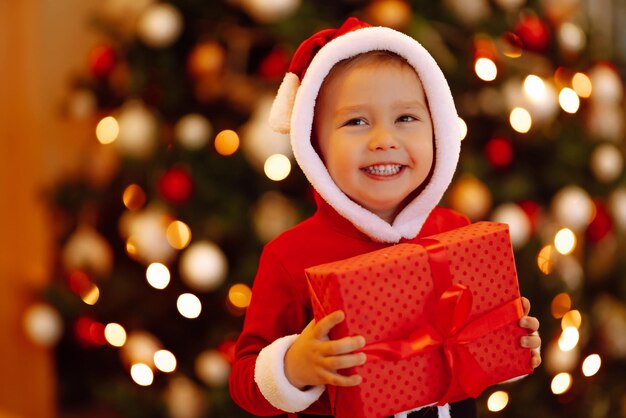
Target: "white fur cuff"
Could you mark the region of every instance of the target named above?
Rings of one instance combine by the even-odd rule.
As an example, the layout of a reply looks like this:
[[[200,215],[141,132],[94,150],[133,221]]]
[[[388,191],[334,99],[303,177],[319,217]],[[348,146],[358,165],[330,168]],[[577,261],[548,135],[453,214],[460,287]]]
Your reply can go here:
[[[315,386],[305,391],[298,389],[289,382],[285,374],[284,365],[284,358],[287,351],[299,335],[295,334],[277,339],[272,343],[261,350],[256,361],[254,378],[261,392],[270,404],[279,409],[286,412],[293,413],[301,411],[307,408],[319,398],[325,389],[325,385]]]

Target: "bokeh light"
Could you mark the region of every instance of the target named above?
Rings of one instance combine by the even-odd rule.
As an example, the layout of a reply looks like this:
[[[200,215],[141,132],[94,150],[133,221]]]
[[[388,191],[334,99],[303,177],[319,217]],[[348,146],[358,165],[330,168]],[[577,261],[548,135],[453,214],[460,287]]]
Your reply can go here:
[[[572,230],[568,228],[564,228],[559,230],[555,236],[554,245],[557,251],[561,254],[565,255],[569,254],[573,252],[576,246],[576,237]]]
[[[250,302],[251,296],[251,290],[248,286],[244,284],[239,283],[234,285],[229,289],[228,296],[228,300],[234,307],[239,308],[247,308]]]
[[[562,332],[559,338],[558,342],[559,348],[563,351],[569,351],[573,349],[578,344],[579,338],[579,330],[575,327],[566,327]]]
[[[559,94],[559,103],[561,107],[565,112],[573,114],[577,112],[580,106],[580,100],[578,96],[575,91],[570,88],[563,88]]]
[[[520,107],[516,107],[511,111],[509,119],[511,125],[514,130],[520,133],[527,133],[531,129],[532,125],[532,118],[529,112],[525,109]]]
[[[466,138],[468,132],[468,128],[466,123],[463,119],[459,117],[458,119],[459,121],[460,130],[461,132],[460,139],[463,140]]]
[[[181,250],[187,247],[190,242],[192,237],[191,230],[184,222],[176,220],[169,224],[166,231],[166,237],[168,242],[172,247],[176,249]]]
[[[168,267],[161,263],[151,263],[148,267],[146,271],[146,278],[149,284],[156,289],[165,289],[168,285],[170,281],[171,276]]]
[[[104,118],[97,124],[96,131],[96,136],[98,140],[101,144],[109,144],[114,142],[118,138],[120,129],[117,121],[113,116],[109,116]]]
[[[591,354],[585,358],[582,364],[582,371],[585,376],[589,377],[595,375],[599,370],[601,366],[601,357],[597,354]]]
[[[134,382],[141,386],[148,386],[153,383],[154,375],[152,371],[148,365],[142,363],[132,364],[130,372],[132,378]]]
[[[200,314],[202,309],[202,305],[200,299],[196,296],[190,293],[184,293],[179,296],[177,300],[177,308],[179,312],[182,316],[186,318],[191,319],[197,318]]]
[[[580,328],[582,322],[582,318],[581,313],[577,310],[571,310],[564,315],[561,320],[561,326],[563,330],[568,327],[573,327]]]
[[[115,347],[122,347],[126,343],[127,335],[126,331],[120,324],[116,323],[110,323],[105,326],[104,333],[106,341],[111,345]]]
[[[552,380],[551,385],[551,389],[554,394],[562,394],[566,392],[571,388],[572,382],[572,377],[569,373],[560,373],[555,376]]]
[[[487,401],[487,406],[489,411],[494,412],[498,412],[502,410],[507,406],[509,399],[508,393],[503,391],[496,391],[490,395]]]
[[[491,59],[483,57],[476,60],[475,65],[475,71],[478,77],[484,81],[492,81],[496,79],[497,75],[497,67],[495,63]]]
[[[547,275],[551,273],[554,267],[554,247],[551,245],[545,245],[540,251],[537,257],[537,264],[541,272]]]
[[[173,353],[167,350],[160,350],[154,353],[154,363],[156,368],[161,371],[166,373],[170,373],[176,370],[177,362],[176,358]]]
[[[122,199],[124,204],[129,210],[134,211],[141,209],[144,205],[147,199],[146,195],[144,191],[139,185],[135,184],[131,184],[126,187],[123,193]]]
[[[235,153],[239,147],[240,141],[238,134],[232,130],[223,130],[217,134],[214,144],[216,151],[223,156],[227,156],[231,155]]]
[[[571,300],[570,296],[566,293],[560,293],[554,297],[551,303],[551,312],[554,318],[561,318],[570,310],[571,306]]]
[[[264,172],[268,178],[274,181],[280,181],[286,178],[289,174],[291,170],[291,163],[288,157],[284,155],[280,154],[275,154],[268,157],[264,165]]]
[[[592,83],[590,78],[585,74],[578,71],[572,78],[572,87],[578,96],[582,98],[589,98],[592,93]]]

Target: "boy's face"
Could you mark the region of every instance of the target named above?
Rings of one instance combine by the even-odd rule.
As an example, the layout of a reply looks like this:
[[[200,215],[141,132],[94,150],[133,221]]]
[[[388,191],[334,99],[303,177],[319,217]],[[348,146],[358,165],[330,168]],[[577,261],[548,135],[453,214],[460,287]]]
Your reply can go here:
[[[420,79],[412,68],[399,62],[392,61],[383,63],[359,63],[350,68],[337,71],[321,90],[318,98],[314,123],[321,156],[331,176],[339,188],[353,200],[391,223],[404,204],[407,198],[427,177],[433,163],[433,129],[425,95]]]

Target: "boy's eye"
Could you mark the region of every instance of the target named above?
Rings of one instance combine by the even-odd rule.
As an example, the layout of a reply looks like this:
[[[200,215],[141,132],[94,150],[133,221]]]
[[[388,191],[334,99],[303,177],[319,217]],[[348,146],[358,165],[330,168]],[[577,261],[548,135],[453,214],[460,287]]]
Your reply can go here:
[[[343,125],[348,126],[359,126],[364,125],[366,124],[365,120],[364,120],[360,118],[354,118],[349,120]]]
[[[398,118],[399,123],[400,122],[409,122],[417,120],[416,118],[410,115],[403,115]]]

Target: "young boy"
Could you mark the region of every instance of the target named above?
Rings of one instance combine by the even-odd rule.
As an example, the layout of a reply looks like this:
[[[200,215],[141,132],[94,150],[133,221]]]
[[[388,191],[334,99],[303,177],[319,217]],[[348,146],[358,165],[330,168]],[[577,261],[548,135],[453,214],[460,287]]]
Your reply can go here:
[[[367,356],[356,351],[366,344],[362,336],[353,336],[329,341],[328,332],[345,318],[342,311],[334,312],[318,322],[314,322],[304,272],[305,268],[346,258],[464,226],[470,222],[465,217],[448,209],[436,207],[452,178],[458,160],[460,141],[457,115],[447,82],[433,58],[412,38],[388,28],[370,26],[351,17],[340,28],[321,31],[305,41],[294,54],[289,71],[278,92],[270,120],[275,129],[290,134],[295,157],[314,189],[318,210],[314,215],[267,244],[261,256],[243,331],[239,339],[230,380],[231,395],[239,405],[255,415],[331,416],[325,385],[352,386],[360,384],[361,376],[340,374],[340,370],[363,364]],[[396,417],[420,417],[433,416],[476,417],[474,399],[446,406],[399,413]],[[532,367],[540,364],[538,335],[522,337],[521,345],[533,350]],[[536,318],[524,316],[519,323],[532,334],[539,326]],[[528,301],[524,299],[526,315],[529,310]]]

